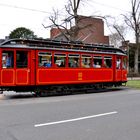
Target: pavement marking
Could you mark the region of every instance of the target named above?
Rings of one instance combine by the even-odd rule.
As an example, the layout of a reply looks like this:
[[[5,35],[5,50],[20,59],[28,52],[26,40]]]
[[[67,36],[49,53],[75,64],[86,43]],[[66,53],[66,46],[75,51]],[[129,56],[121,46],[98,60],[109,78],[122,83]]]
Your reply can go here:
[[[118,113],[117,111],[113,111],[113,112],[104,113],[95,115],[87,116],[73,119],[59,121],[46,123],[39,124],[35,124],[34,127],[48,126],[51,125],[60,124],[64,123],[77,121],[82,120],[93,118],[104,116],[111,115]]]

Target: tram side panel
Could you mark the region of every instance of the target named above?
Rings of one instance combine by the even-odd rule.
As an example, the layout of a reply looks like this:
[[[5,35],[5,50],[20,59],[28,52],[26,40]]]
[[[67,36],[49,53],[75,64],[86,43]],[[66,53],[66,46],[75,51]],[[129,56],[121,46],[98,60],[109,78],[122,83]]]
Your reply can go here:
[[[76,68],[67,66],[63,68],[61,67],[54,67],[54,58],[56,52],[53,53],[48,51],[37,50],[36,53],[36,85],[43,85],[68,84],[73,84],[92,83],[96,83],[101,82],[99,83],[106,82],[113,82],[113,68],[110,64],[110,68],[101,67],[99,68],[94,68],[94,66],[90,66],[90,68],[86,68],[78,67]],[[108,60],[112,58],[111,55],[107,55],[105,58]],[[53,61],[48,65],[47,61]],[[89,54],[85,57],[92,58],[88,56],[92,56]],[[61,54],[61,57],[65,57],[64,55],[62,56]],[[77,55],[73,54],[72,57],[75,55],[75,56]],[[100,55],[99,57],[101,58],[102,56]],[[62,53],[66,54],[65,52]],[[102,61],[100,62],[103,62],[103,58]],[[67,62],[68,64],[68,59]],[[70,52],[69,54],[71,54]],[[97,58],[96,56],[95,58]]]
[[[37,85],[42,85],[53,84],[51,85],[60,84],[77,84],[88,83],[109,82],[113,82],[113,69],[67,69],[55,69],[51,68],[49,69],[38,69],[37,72]]]
[[[31,56],[29,60],[30,66],[29,72],[30,74],[30,85],[36,85],[36,68],[37,70],[36,65],[36,50],[31,50]]]

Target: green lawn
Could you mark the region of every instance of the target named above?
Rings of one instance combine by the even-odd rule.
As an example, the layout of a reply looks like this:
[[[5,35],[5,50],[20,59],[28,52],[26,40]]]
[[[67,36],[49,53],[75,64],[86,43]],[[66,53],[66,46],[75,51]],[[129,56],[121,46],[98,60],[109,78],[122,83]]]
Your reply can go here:
[[[127,85],[129,87],[136,88],[140,88],[140,80],[128,80]]]

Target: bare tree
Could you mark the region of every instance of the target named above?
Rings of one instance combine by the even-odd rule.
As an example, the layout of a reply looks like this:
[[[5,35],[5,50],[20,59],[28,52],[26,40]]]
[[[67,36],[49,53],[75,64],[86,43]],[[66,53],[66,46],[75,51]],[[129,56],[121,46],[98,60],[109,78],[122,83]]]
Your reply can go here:
[[[135,51],[134,66],[134,70],[135,74],[138,74],[138,67],[139,63],[138,60],[139,54],[140,42],[139,38],[140,40],[140,0],[131,0],[131,9],[132,7],[131,11],[132,10],[129,16],[125,15],[123,15],[125,20],[125,23],[134,31],[135,35],[135,43],[136,43],[135,47]]]
[[[87,27],[88,26],[89,26],[91,25],[87,25],[83,27],[78,26],[81,19],[81,16],[78,15],[78,10],[80,7],[81,3],[85,2],[83,1],[85,0],[68,0],[68,4],[64,6],[66,7],[65,8],[67,16],[63,21],[62,20],[60,24],[59,22],[58,24],[59,12],[55,10],[53,10],[54,14],[49,17],[49,19],[52,23],[52,25],[50,26],[44,26],[43,24],[44,28],[52,27],[56,27],[67,40],[71,40],[74,41],[78,38],[76,38],[80,30]]]
[[[115,29],[115,31],[111,33],[109,37],[110,41],[110,44],[115,45],[113,46],[120,47],[122,44],[123,41],[125,43],[126,42],[125,38],[126,34],[126,27],[122,25],[120,25],[115,24],[113,25],[112,26],[114,31]]]
[[[113,45],[118,48],[120,45],[122,41],[122,40],[117,32],[110,34],[109,37],[109,41],[111,45]]]
[[[122,15],[124,18],[125,23],[129,28],[130,29],[134,32],[135,36],[135,45],[133,45],[134,51],[134,72],[135,74],[139,74],[138,68],[139,64],[138,58],[139,58],[140,42],[140,0],[130,0],[131,4],[131,12],[128,14],[122,14]],[[117,26],[115,25],[117,24],[113,25],[113,28],[117,31],[118,35],[123,39],[121,40],[125,42],[125,38],[123,34],[120,31],[120,30],[119,26]],[[128,45],[127,43],[126,45]]]

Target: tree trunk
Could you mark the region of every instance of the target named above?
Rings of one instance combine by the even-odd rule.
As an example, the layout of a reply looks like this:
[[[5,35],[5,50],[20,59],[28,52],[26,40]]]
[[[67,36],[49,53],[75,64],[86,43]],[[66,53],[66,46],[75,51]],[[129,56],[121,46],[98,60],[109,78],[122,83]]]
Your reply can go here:
[[[134,61],[134,73],[138,75],[139,74],[138,67],[138,61],[139,51],[139,47],[137,43],[136,46],[136,47]]]

